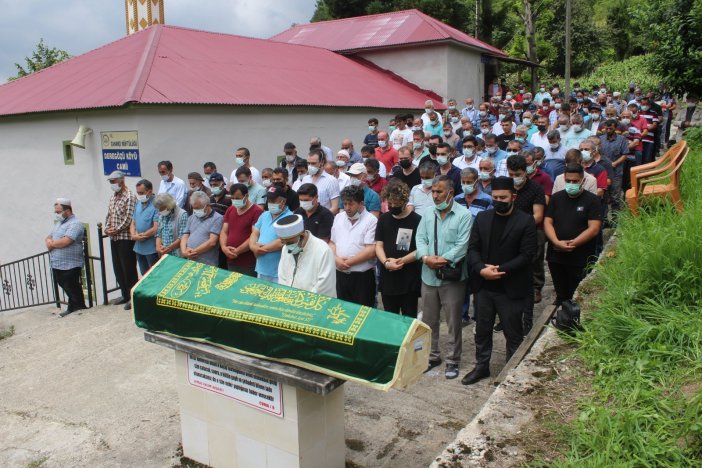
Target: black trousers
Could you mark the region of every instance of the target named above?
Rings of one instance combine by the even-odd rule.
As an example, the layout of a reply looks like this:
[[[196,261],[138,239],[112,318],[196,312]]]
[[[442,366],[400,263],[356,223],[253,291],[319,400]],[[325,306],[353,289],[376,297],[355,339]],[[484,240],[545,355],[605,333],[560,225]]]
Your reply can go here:
[[[585,266],[575,266],[552,262],[548,262],[549,269],[551,274],[558,304],[564,301],[572,298],[577,287],[584,277],[585,273]]]
[[[241,273],[241,274],[255,278],[257,278],[257,274],[254,268],[246,268],[238,265],[228,264],[227,267],[228,270],[234,272]]]
[[[372,268],[364,272],[357,272],[345,273],[337,270],[336,275],[336,280],[337,298],[343,300],[370,307],[374,306],[376,295],[376,286],[375,269]]]
[[[382,298],[383,307],[385,311],[396,313],[414,318],[417,318],[418,306],[418,296],[411,293],[406,294],[392,295],[381,294]]]
[[[475,335],[476,351],[476,368],[489,368],[493,342],[493,330],[496,316],[499,316],[503,327],[503,332],[506,339],[506,357],[508,361],[516,351],[523,340],[522,315],[525,302],[525,298],[517,299],[509,299],[505,293],[490,291],[484,289],[476,292],[476,331]]]
[[[128,240],[111,240],[111,253],[114,273],[121,291],[122,298],[129,300],[132,287],[138,282],[136,253],[133,250],[134,245],[134,241]]]
[[[61,287],[68,297],[68,302],[67,311],[71,312],[84,309],[86,308],[83,290],[81,283],[81,268],[79,267],[66,270],[52,269],[54,277],[60,287]]]

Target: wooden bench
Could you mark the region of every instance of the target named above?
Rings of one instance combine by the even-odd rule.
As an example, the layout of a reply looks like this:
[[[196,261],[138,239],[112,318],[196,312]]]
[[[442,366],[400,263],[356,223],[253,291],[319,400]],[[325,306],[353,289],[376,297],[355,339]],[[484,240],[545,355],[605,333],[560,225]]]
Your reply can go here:
[[[681,141],[672,147],[660,158],[654,162],[638,166],[631,169],[631,187],[626,193],[625,197],[632,214],[638,216],[640,203],[644,198],[663,197],[670,197],[678,212],[683,212],[683,203],[679,192],[680,171],[689,151],[689,148],[686,141]]]

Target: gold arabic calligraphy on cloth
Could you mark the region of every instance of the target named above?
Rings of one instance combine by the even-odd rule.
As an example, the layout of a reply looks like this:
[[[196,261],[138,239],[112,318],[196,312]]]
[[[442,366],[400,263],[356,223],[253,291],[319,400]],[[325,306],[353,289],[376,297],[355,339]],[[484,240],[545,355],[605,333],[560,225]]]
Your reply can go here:
[[[206,267],[201,263],[188,261],[179,270],[157,296],[157,305],[164,306],[195,313],[251,323],[315,337],[344,344],[352,345],[357,334],[372,309],[361,306],[357,311],[348,309],[341,301],[312,293],[256,280],[246,277],[248,283],[236,290],[237,284],[242,277],[240,273],[229,273],[223,280],[216,282],[217,274],[223,271],[215,267]],[[207,304],[207,297],[213,293],[212,283],[216,294],[221,297],[222,293],[231,292],[233,297],[229,299],[234,307],[239,306],[246,309],[223,307]],[[242,296],[255,297],[258,301],[244,300]],[[188,294],[194,283],[196,286],[194,292]]]

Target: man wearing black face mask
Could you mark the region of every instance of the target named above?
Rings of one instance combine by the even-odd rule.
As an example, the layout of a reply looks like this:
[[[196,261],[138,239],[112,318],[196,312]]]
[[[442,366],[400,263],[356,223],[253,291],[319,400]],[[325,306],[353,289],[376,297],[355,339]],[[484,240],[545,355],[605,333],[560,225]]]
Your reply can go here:
[[[399,160],[398,165],[394,166],[389,179],[398,179],[411,188],[421,183],[421,179],[418,168],[413,164],[412,157],[412,152],[409,146],[403,146],[398,151]]]
[[[389,211],[381,215],[378,221],[375,234],[376,244],[375,248],[380,268],[379,289],[381,293],[384,310],[416,318],[418,307],[419,292],[421,288],[420,272],[421,264],[416,261],[416,240],[417,228],[422,218],[408,205],[409,193],[409,187],[395,177],[382,191],[382,198],[388,201]]]
[[[533,216],[515,208],[514,201],[516,197],[513,179],[508,177],[496,177],[492,183],[493,210],[483,211],[477,215],[470,235],[468,256],[472,270],[472,286],[476,296],[476,367],[461,380],[464,385],[471,385],[491,375],[489,366],[492,350],[492,335],[496,314],[500,317],[507,346],[507,361],[523,341],[522,311],[525,302],[532,294],[532,263],[537,249],[535,220]]]

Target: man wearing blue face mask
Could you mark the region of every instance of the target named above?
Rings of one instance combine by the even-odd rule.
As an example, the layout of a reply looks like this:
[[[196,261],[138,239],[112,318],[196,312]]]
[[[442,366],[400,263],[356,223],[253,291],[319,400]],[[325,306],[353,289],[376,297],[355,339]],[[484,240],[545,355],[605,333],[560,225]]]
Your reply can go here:
[[[432,329],[431,350],[428,370],[441,364],[441,352],[439,346],[439,332],[442,310],[448,326],[448,349],[445,372],[445,378],[452,379],[458,377],[459,367],[462,351],[462,327],[461,314],[465,295],[468,272],[465,260],[470,230],[473,223],[473,218],[467,209],[454,201],[453,181],[444,174],[433,179],[432,196],[434,208],[425,210],[417,230],[416,243],[416,258],[422,263],[422,321]]]
[[[436,151],[437,161],[439,166],[437,171],[437,175],[444,175],[450,178],[453,182],[454,193],[459,193],[461,188],[460,175],[460,169],[453,165],[451,161],[451,155],[453,151],[453,146],[444,142],[439,144]]]
[[[181,255],[186,258],[213,266],[219,266],[219,238],[222,227],[223,217],[212,209],[209,198],[203,191],[197,191],[192,193],[189,200],[193,210],[193,216],[189,217],[185,231],[181,239]]]
[[[549,242],[547,254],[547,260],[556,292],[558,304],[573,297],[575,290],[585,274],[587,265],[594,260],[596,241],[602,222],[602,213],[599,197],[583,189],[584,171],[580,164],[569,164],[564,171],[566,189],[553,194],[544,218],[544,230]]]
[[[249,243],[249,248],[256,257],[256,270],[258,278],[272,282],[278,282],[278,266],[281,255],[282,243],[278,237],[272,224],[278,219],[292,214],[286,205],[286,194],[282,186],[274,185],[267,190],[267,210],[258,219],[253,228]]]
[[[479,168],[479,163],[481,158],[478,154],[477,144],[477,140],[474,136],[471,135],[464,137],[461,147],[462,151],[460,156],[455,158],[452,164],[459,169],[463,169],[470,167],[477,169]]]

